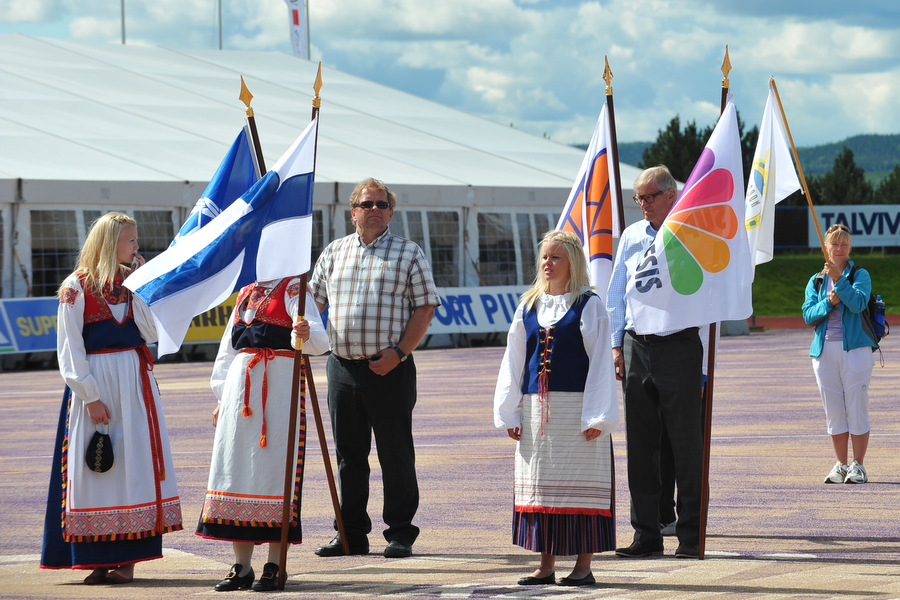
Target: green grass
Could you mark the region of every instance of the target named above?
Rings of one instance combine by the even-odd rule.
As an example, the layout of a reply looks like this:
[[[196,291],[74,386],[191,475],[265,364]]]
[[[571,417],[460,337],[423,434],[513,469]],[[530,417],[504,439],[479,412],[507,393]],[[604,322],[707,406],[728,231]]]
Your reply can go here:
[[[777,254],[772,261],[757,266],[753,289],[753,300],[754,316],[793,316],[801,314],[805,287],[810,277],[823,268],[825,262],[822,253],[812,253],[806,254]],[[855,263],[867,269],[873,280],[873,292],[881,295],[886,305],[887,314],[900,314],[900,254],[883,255],[879,253],[867,253],[863,251],[853,251],[851,258]]]

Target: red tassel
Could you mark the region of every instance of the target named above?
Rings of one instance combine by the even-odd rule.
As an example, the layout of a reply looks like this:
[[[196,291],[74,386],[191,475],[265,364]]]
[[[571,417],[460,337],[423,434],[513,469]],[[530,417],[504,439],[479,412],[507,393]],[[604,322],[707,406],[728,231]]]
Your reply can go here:
[[[249,405],[245,405],[242,410],[242,414],[244,417],[248,417],[252,415],[253,413]]]
[[[265,434],[261,436],[260,441],[259,443],[260,447],[266,447],[267,445],[266,435]]]

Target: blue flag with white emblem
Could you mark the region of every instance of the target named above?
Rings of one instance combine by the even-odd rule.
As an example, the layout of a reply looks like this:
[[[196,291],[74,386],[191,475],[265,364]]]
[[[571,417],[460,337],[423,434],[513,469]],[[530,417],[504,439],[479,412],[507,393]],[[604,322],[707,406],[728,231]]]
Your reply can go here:
[[[312,211],[317,119],[314,119],[268,173],[210,222],[148,262],[127,278],[124,285],[149,305],[157,327],[159,356],[170,354],[179,349],[193,317],[216,306],[242,287],[255,281],[267,281],[303,274],[309,270],[311,255]]]
[[[207,224],[252,186],[258,179],[256,166],[253,157],[253,152],[245,127],[239,133],[201,197],[197,202],[171,244],[175,245],[180,239],[195,232]]]

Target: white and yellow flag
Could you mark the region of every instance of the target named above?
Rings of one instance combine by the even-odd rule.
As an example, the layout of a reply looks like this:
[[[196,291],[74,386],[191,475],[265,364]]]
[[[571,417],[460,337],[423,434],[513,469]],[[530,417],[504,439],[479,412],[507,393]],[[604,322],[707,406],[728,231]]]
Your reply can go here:
[[[770,81],[768,97],[760,127],[759,136],[748,183],[745,201],[745,223],[754,269],[755,265],[770,261],[773,257],[775,204],[801,188],[792,159],[783,121],[778,109],[774,90]]]

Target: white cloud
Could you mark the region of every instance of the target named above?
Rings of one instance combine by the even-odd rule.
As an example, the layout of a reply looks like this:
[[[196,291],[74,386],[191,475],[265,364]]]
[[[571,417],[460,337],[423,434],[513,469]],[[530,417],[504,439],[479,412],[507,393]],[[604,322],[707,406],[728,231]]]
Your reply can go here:
[[[310,0],[312,56],[328,65],[503,123],[565,142],[587,142],[604,99],[603,58],[609,56],[620,141],[651,140],[677,113],[683,122],[695,120],[702,128],[715,122],[719,108],[720,66],[727,43],[732,63],[731,88],[743,120],[751,128],[761,116],[769,77],[775,75],[797,144],[808,145],[833,141],[865,131],[900,132],[900,114],[895,107],[900,87],[900,25],[894,0],[874,0],[850,5],[834,0],[800,4],[775,0],[633,0],[629,2],[558,0]],[[0,0],[0,32],[21,30],[37,36],[45,24],[49,35],[67,35],[80,40],[118,42],[120,34],[119,3],[108,0]],[[214,48],[219,43],[215,0],[126,1],[126,41],[175,47]],[[224,49],[290,51],[286,4],[281,0],[222,0]]]

